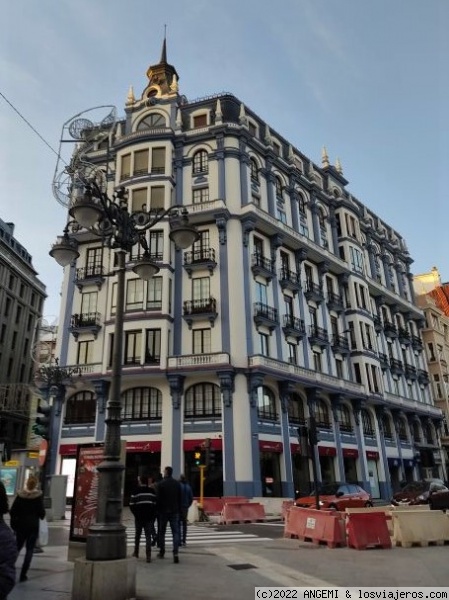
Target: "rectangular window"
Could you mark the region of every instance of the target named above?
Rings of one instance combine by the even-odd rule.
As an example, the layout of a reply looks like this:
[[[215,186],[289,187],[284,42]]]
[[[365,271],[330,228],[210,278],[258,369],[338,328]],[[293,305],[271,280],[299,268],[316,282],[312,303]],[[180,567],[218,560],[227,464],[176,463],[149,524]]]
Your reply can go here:
[[[367,310],[366,291],[364,287],[365,286],[360,285],[360,293],[361,307],[366,310]]]
[[[131,154],[129,153],[130,154],[123,155],[121,159],[120,179],[122,180],[130,177],[131,171]]]
[[[133,174],[136,176],[148,174],[148,170],[149,152],[147,148],[143,150],[139,150],[134,153],[134,170]]]
[[[368,384],[368,385],[370,392],[373,392],[373,389],[370,376],[370,368],[369,370],[370,365],[366,364],[365,365],[366,377]]]
[[[373,338],[370,325],[364,323],[365,327],[365,335],[366,347],[370,350],[374,350],[373,339]]]
[[[199,115],[193,117],[193,127],[195,128],[206,127],[207,125],[207,113]]]
[[[209,190],[208,186],[203,188],[199,188],[193,190],[192,198],[193,204],[199,204],[204,203],[209,201]]]
[[[259,257],[264,257],[264,248],[263,241],[262,239],[255,236],[253,238],[254,254]]]
[[[362,383],[361,375],[360,366],[358,363],[354,363],[353,368],[354,366],[354,373],[356,382],[360,384]]]
[[[353,271],[359,273],[364,273],[364,266],[363,255],[361,251],[354,247],[349,246],[350,252],[351,266]]]
[[[125,333],[125,364],[140,364],[141,358],[142,332],[143,331],[138,330],[134,331],[129,331]]]
[[[379,393],[378,375],[378,371],[376,366],[375,365],[371,365],[371,369],[372,379],[374,390],[375,393]]]
[[[143,297],[144,283],[142,279],[136,278],[137,279],[128,280],[126,288],[126,310],[143,310]]]
[[[0,343],[3,343],[5,339],[6,329],[6,324],[2,324],[0,335]]]
[[[117,283],[113,283],[112,285],[111,304],[111,314],[115,314],[116,310],[117,296]]]
[[[165,201],[165,186],[152,186],[150,190],[150,209],[152,210],[157,209],[155,210],[160,210],[164,209]]]
[[[12,300],[10,300],[12,299],[7,297],[5,303],[4,316],[7,317],[9,316]]]
[[[268,305],[268,286],[260,282],[256,282],[256,301],[262,304],[267,305]]]
[[[95,292],[82,293],[81,310],[82,315],[89,315],[93,316],[93,315],[97,310],[97,304],[98,294],[99,293]]]
[[[20,321],[22,313],[22,306],[18,305],[16,309],[16,315],[15,322],[17,325]]]
[[[202,277],[200,278],[196,278],[192,279],[192,300],[199,300],[206,299],[210,298],[210,277]]]
[[[111,367],[112,365],[113,356],[114,346],[114,334],[109,334],[109,348],[108,363],[108,367]]]
[[[288,349],[289,355],[288,359],[290,364],[298,364],[297,355],[297,344],[293,343],[288,343]]]
[[[279,221],[285,224],[287,224],[287,217],[285,211],[278,208],[277,213]]]
[[[13,334],[11,345],[11,350],[14,350],[16,346],[17,338],[17,331],[14,331]]]
[[[331,316],[330,319],[331,331],[333,336],[338,336],[339,334],[338,320],[337,317],[333,316]]]
[[[429,360],[430,362],[434,362],[436,360],[434,351],[434,347],[433,343],[429,343],[427,344],[428,348],[428,352]]]
[[[207,354],[211,352],[211,329],[197,329],[192,331],[192,348],[193,354]]]
[[[340,359],[335,359],[336,370],[336,374],[339,379],[344,379],[343,368],[343,361]]]
[[[326,276],[326,287],[328,294],[330,294],[334,293],[334,282],[332,278],[328,276]]]
[[[166,151],[165,147],[158,147],[152,149],[152,157],[151,174],[165,174],[165,167]]]
[[[145,354],[145,364],[160,364],[161,342],[161,329],[146,329]]]
[[[249,132],[252,137],[257,137],[257,129],[255,125],[251,122],[249,122],[248,125]]]
[[[145,186],[144,188],[132,189],[132,201],[131,212],[135,212],[144,211],[147,205],[147,189]]]
[[[78,342],[77,353],[77,364],[88,364],[92,363],[93,353],[93,346],[94,342],[90,340],[91,341],[82,341]]]
[[[154,277],[148,281],[147,298],[147,309],[152,310],[157,310],[162,308],[162,285],[163,281],[162,277],[158,276],[159,277]]]
[[[206,257],[203,252],[210,250],[210,235],[209,230],[201,230],[203,231],[198,231],[200,238],[192,245],[193,261],[200,260]]]
[[[315,307],[311,306],[309,306],[309,312],[311,325],[314,327],[318,327],[318,319],[317,310]]]
[[[269,334],[259,333],[260,347],[260,353],[264,356],[270,356],[269,351]]]
[[[100,246],[95,248],[91,248],[87,250],[86,259],[86,276],[90,277],[96,275],[101,274],[103,262],[102,263],[103,254],[103,250]]]
[[[149,240],[149,251],[151,259],[157,261],[163,261],[164,236],[163,231],[159,230],[151,230]]]
[[[348,324],[350,336],[350,349],[353,350],[357,348],[356,343],[355,332],[354,323],[353,321],[349,321]]]
[[[315,351],[313,351],[313,358],[314,370],[317,372],[321,373],[322,371],[322,359],[321,352]]]

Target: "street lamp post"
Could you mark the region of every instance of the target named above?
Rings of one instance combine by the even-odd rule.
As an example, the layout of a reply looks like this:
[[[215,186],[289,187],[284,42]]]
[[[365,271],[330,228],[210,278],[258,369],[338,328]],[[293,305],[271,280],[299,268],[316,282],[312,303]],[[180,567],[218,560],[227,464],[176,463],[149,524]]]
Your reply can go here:
[[[112,380],[106,408],[106,430],[104,444],[104,459],[98,467],[99,479],[96,523],[90,527],[86,547],[86,559],[94,561],[116,560],[126,558],[126,537],[125,528],[121,522],[122,508],[122,481],[124,466],[120,462],[120,449],[121,441],[120,428],[122,420],[121,389],[123,338],[123,321],[125,289],[126,254],[138,243],[144,250],[142,258],[136,261],[133,270],[142,280],[150,280],[160,269],[151,258],[145,232],[165,218],[169,218],[171,230],[169,236],[178,248],[185,249],[191,246],[199,237],[197,230],[189,225],[187,208],[177,205],[164,210],[129,212],[125,189],[120,187],[111,200],[95,181],[88,181],[83,193],[78,195],[69,211],[73,221],[68,223],[61,237],[53,246],[49,254],[62,266],[66,266],[79,257],[76,240],[68,234],[70,226],[75,225],[74,231],[84,228],[94,235],[102,239],[104,245],[117,251],[117,287],[116,310],[113,345]]]

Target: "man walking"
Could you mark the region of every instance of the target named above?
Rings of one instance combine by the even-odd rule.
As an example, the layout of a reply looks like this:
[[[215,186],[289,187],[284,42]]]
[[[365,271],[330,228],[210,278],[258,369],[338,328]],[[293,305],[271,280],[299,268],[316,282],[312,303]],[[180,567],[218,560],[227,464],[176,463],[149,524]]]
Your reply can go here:
[[[160,518],[160,531],[158,532],[159,548],[158,558],[164,558],[165,554],[165,537],[167,525],[169,522],[173,538],[173,557],[174,563],[179,563],[179,555],[178,555],[180,539],[179,532],[179,517],[181,510],[181,484],[173,478],[173,471],[172,467],[166,467],[164,471],[164,476],[163,480],[159,482],[156,489],[157,501],[157,505]]]
[[[129,507],[134,516],[135,522],[135,543],[133,556],[138,558],[140,542],[142,530],[144,531],[146,542],[146,562],[151,563],[152,534],[154,530],[154,523],[156,516],[156,496],[154,487],[149,485],[148,476],[139,476],[139,485],[130,498]]]
[[[188,511],[193,501],[193,494],[192,489],[185,476],[181,474],[180,478],[181,492],[181,501],[180,524],[180,546],[186,546],[187,523],[188,521]]]

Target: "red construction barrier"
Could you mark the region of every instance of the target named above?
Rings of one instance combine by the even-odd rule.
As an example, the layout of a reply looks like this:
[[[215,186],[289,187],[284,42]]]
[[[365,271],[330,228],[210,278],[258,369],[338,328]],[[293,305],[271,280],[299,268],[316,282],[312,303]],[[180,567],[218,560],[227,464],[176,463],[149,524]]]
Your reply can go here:
[[[229,496],[227,497],[203,497],[203,503],[202,507],[205,513],[210,514],[220,514],[223,509],[224,504],[228,502],[245,502],[249,500],[245,497],[233,496]],[[194,499],[199,502],[199,497]]]
[[[317,544],[324,543],[330,548],[345,546],[346,544],[344,522],[340,513],[335,511],[323,510],[309,509],[292,506],[287,512],[284,529],[284,537],[294,537],[304,541],[311,541]]]
[[[225,524],[234,523],[248,523],[261,521],[265,521],[265,509],[263,505],[259,503],[243,502],[231,502],[224,505],[221,515],[221,523]]]
[[[281,511],[281,517],[285,522],[286,515],[288,510],[294,505],[294,501],[292,500],[285,500],[282,502]]]
[[[372,513],[349,513],[346,515],[347,521],[346,527],[347,533],[347,541],[348,547],[354,548],[359,550],[375,547],[379,547],[385,549],[391,548],[392,546],[390,535],[387,524],[386,515],[382,512],[374,512]]]

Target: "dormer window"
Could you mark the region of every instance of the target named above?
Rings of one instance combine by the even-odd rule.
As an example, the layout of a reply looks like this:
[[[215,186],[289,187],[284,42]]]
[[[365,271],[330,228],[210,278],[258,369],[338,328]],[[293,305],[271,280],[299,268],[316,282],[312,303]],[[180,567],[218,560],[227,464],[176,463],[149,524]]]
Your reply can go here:
[[[197,115],[193,117],[193,127],[196,128],[206,127],[208,125],[207,120],[207,114],[205,113],[203,114]]]

